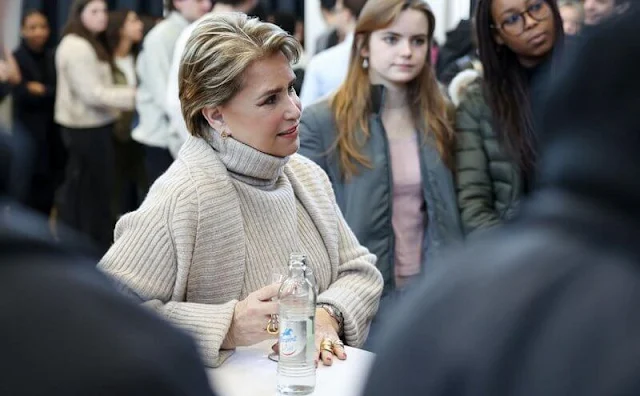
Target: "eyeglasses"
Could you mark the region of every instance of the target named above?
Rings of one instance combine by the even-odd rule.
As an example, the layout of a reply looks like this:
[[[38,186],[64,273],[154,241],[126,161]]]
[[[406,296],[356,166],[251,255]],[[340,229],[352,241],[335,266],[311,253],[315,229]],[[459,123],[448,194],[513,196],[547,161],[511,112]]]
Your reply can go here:
[[[526,23],[525,14],[536,21],[540,22],[550,17],[552,13],[549,5],[546,0],[537,0],[528,6],[525,11],[518,13],[514,13],[505,17],[500,25],[491,25],[492,28],[499,29],[510,35],[516,36],[520,35],[524,32]]]

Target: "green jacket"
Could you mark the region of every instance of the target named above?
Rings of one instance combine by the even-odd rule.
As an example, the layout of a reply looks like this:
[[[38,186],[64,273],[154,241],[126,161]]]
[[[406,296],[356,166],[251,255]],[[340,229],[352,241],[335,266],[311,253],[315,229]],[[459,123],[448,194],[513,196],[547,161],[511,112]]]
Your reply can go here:
[[[463,229],[466,235],[495,226],[512,217],[516,210],[522,189],[519,167],[509,157],[499,142],[493,129],[492,116],[483,94],[480,80],[476,80],[469,88],[456,111],[457,169],[456,185]]]
[[[131,140],[131,134],[134,115],[134,111],[121,111],[119,116],[115,123],[114,128],[114,135],[117,140],[122,143],[127,142]],[[116,67],[113,71],[113,77],[115,85],[127,85],[127,81],[126,77],[123,72]]]

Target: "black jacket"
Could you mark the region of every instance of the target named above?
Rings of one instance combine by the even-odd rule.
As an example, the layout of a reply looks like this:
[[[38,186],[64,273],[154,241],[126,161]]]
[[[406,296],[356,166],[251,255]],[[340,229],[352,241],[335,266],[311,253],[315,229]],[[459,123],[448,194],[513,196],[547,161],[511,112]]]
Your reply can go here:
[[[614,23],[603,25],[581,44],[576,56],[553,85],[552,92],[543,106],[539,190],[523,205],[521,218],[497,231],[486,234],[462,252],[452,255],[438,275],[433,274],[402,304],[386,333],[364,394],[368,396],[389,395],[490,395],[495,396],[640,395],[640,310],[640,246],[637,239],[640,234],[640,157],[640,118],[636,116],[640,105],[640,80],[634,78],[640,58],[640,15],[636,8]]]
[[[63,161],[62,146],[57,125],[54,121],[54,109],[56,85],[56,73],[53,49],[45,49],[43,53],[38,54],[29,49],[24,41],[13,54],[15,58],[22,76],[22,82],[13,88],[13,122],[30,137],[32,146],[37,155],[37,163],[34,171],[39,174],[49,175],[53,167],[54,172],[60,170]],[[31,94],[26,86],[30,82],[39,82],[47,88],[43,96]]]

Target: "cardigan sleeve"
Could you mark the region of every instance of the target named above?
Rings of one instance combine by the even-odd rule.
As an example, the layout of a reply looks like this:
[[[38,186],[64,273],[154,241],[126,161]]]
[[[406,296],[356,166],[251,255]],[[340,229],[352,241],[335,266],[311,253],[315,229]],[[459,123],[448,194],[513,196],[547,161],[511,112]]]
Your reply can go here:
[[[367,339],[370,323],[377,311],[384,284],[381,273],[376,267],[376,257],[360,244],[346,222],[338,206],[328,177],[324,174],[324,181],[326,188],[330,195],[333,208],[338,219],[337,225],[338,243],[338,275],[329,288],[319,295],[317,303],[327,303],[339,309],[343,316],[344,321],[343,326],[345,340],[348,345],[356,347],[361,347]]]
[[[190,333],[196,341],[205,364],[210,367],[218,367],[233,352],[220,349],[231,324],[237,299],[221,304],[208,304],[185,302],[187,290],[182,290],[175,285],[187,283],[183,280],[188,276],[196,237],[195,231],[198,220],[198,201],[196,189],[185,183],[173,189],[178,193],[172,193],[162,186],[156,184],[143,204],[138,210],[122,217],[116,226],[115,233],[115,242],[99,263],[99,268],[113,278],[122,291],[163,316],[174,324]]]

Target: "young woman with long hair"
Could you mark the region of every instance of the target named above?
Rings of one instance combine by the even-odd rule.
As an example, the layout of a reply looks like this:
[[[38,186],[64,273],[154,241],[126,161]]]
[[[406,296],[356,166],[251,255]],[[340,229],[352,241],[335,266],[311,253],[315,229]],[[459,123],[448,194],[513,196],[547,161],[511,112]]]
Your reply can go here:
[[[460,239],[461,231],[451,169],[453,162],[454,134],[448,120],[448,105],[440,90],[430,63],[430,46],[435,26],[435,17],[425,0],[369,0],[358,18],[348,74],[343,84],[334,95],[305,109],[301,121],[301,153],[317,162],[329,174],[341,209],[348,223],[362,244],[378,257],[378,266],[384,277],[386,291],[403,286],[425,269],[443,246]]]
[[[144,150],[142,145],[131,138],[132,126],[134,119],[134,111],[122,111],[114,127],[113,139],[115,159],[115,176],[113,192],[113,210],[117,217],[125,213],[135,210],[145,197],[147,184],[144,163]],[[136,60],[144,34],[144,24],[135,11],[125,9],[109,12],[109,21],[106,32],[106,39],[113,62],[113,75],[115,84],[133,87],[137,87]]]
[[[114,166],[112,137],[114,124],[118,116],[118,110],[130,110],[134,109],[135,88],[127,86],[115,86],[112,73],[112,61],[106,43],[105,31],[108,23],[107,5],[104,0],[76,0],[72,5],[69,18],[56,54],[57,79],[58,83],[55,106],[55,118],[62,128],[62,135],[69,154],[66,177],[59,198],[59,215],[62,222],[91,237],[101,249],[107,250],[111,242],[114,218],[111,208],[111,196]]]
[[[456,119],[457,143],[457,185],[459,205],[465,232],[469,234],[495,226],[510,218],[516,213],[520,197],[533,189],[537,161],[534,109],[541,99],[544,79],[552,72],[561,52],[564,39],[562,20],[555,0],[480,0],[477,7],[475,21],[479,55],[483,68],[483,77],[470,87],[467,94],[458,107]]]

